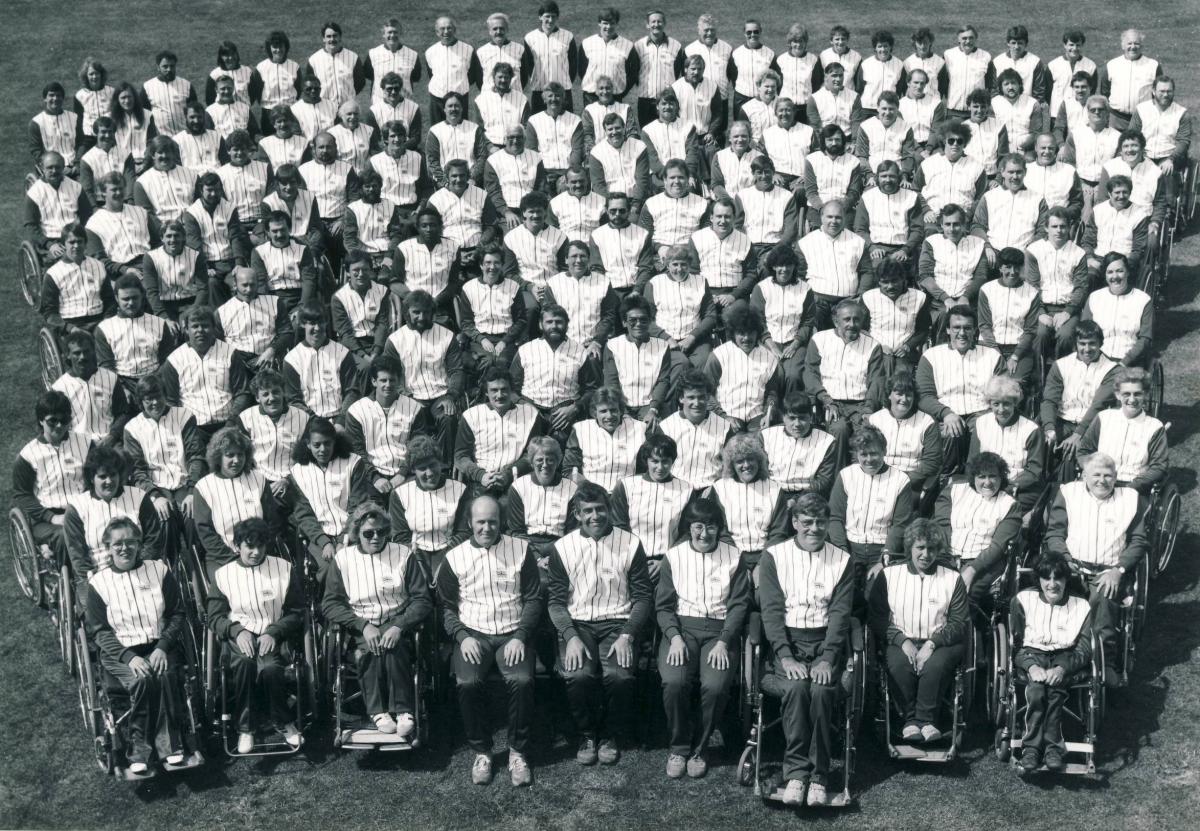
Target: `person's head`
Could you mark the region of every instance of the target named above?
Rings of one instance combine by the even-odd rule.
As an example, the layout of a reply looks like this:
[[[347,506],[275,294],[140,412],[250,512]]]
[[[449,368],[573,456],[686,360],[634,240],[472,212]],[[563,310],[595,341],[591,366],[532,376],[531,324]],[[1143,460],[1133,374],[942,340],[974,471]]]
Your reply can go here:
[[[672,475],[672,467],[678,457],[678,449],[674,439],[662,433],[656,433],[647,437],[637,454],[638,465],[645,468],[647,477],[653,482],[664,482],[670,480]]]
[[[877,110],[877,115],[881,122],[884,126],[891,127],[896,121],[899,115],[899,97],[893,90],[886,90],[879,95],[876,106]]]
[[[809,33],[806,27],[799,23],[793,23],[789,28],[786,36],[789,53],[797,57],[805,55],[807,53],[810,37]]]
[[[823,204],[820,213],[820,223],[822,231],[832,237],[836,237],[844,230],[846,209],[844,203],[838,199],[831,199]]]
[[[975,51],[977,45],[978,35],[977,31],[972,25],[966,25],[959,28],[956,34],[956,42],[959,49],[965,53],[969,54]]]
[[[656,110],[659,120],[665,123],[671,123],[675,121],[679,113],[679,101],[673,89],[669,87],[659,93],[656,99]]]
[[[1070,83],[1071,92],[1075,96],[1075,100],[1080,103],[1086,103],[1087,99],[1096,92],[1093,78],[1091,74],[1083,71],[1078,71],[1072,77]]]
[[[694,369],[687,369],[681,377],[678,384],[680,412],[683,417],[694,423],[699,423],[707,417],[710,399],[713,393],[712,383],[708,377],[698,370]]]
[[[605,210],[610,225],[619,228],[626,227],[630,223],[631,200],[625,192],[611,192],[606,199]]]
[[[134,390],[135,396],[143,413],[150,419],[157,420],[167,411],[168,407],[160,378],[156,375],[150,375],[138,380]]]
[[[284,63],[287,59],[290,52],[290,40],[287,34],[280,30],[273,30],[266,37],[263,48],[266,58],[275,63]]]
[[[737,433],[727,441],[722,451],[722,476],[746,484],[756,482],[767,478],[769,471],[768,459],[759,434],[745,433]]]
[[[903,537],[904,550],[915,569],[922,573],[930,573],[937,565],[939,559],[945,555],[949,548],[949,543],[941,526],[932,519],[919,517],[910,522],[905,529]]]
[[[684,67],[684,77],[691,85],[698,85],[703,79],[706,66],[706,62],[703,56],[699,54],[693,54],[685,58]]]
[[[323,468],[335,459],[349,457],[350,449],[348,440],[338,432],[331,421],[322,417],[314,416],[309,419],[301,436],[293,447],[292,461],[301,465],[315,464]]]
[[[840,338],[847,342],[857,341],[861,334],[866,318],[866,311],[858,300],[847,298],[838,302],[831,311],[835,330]]]
[[[846,147],[846,133],[836,123],[823,125],[819,132],[821,149],[830,156],[842,156]]]
[[[1034,568],[1039,590],[1045,601],[1052,605],[1060,604],[1067,598],[1067,588],[1071,575],[1071,567],[1065,556],[1061,552],[1044,551],[1038,560]]]
[[[602,122],[602,128],[607,141],[614,147],[622,147],[626,138],[626,125],[624,120],[621,116],[614,112],[610,112],[603,117]]]
[[[966,124],[960,121],[954,121],[942,127],[942,142],[944,155],[951,161],[956,161],[962,157],[966,146],[971,138],[971,130]]]
[[[502,366],[492,366],[484,375],[481,383],[488,405],[495,410],[502,412],[507,411],[513,403],[512,379],[508,369]]]
[[[621,17],[620,12],[616,9],[611,7],[601,8],[597,16],[597,28],[600,35],[606,40],[616,37],[617,33],[617,28],[620,22]]]
[[[206,453],[206,460],[210,471],[221,478],[236,478],[254,469],[255,465],[252,442],[249,436],[237,426],[226,426],[217,431],[209,443]]]
[[[152,161],[155,170],[169,171],[178,166],[180,160],[179,147],[172,137],[164,135],[157,135],[147,143],[147,155]]]
[[[343,102],[338,109],[338,115],[343,125],[349,130],[353,131],[357,129],[360,123],[361,115],[361,109],[359,104],[355,99],[350,99]],[[388,142],[389,137],[387,127],[389,126],[385,123],[383,133],[386,148],[390,150],[391,148]]]
[[[590,191],[590,178],[588,172],[582,165],[576,164],[572,164],[566,171],[563,177],[565,181],[566,192],[577,198],[581,198],[587,195]]]
[[[435,304],[433,298],[428,292],[419,289],[410,292],[404,297],[403,304],[404,316],[408,325],[415,330],[421,332],[428,330],[433,324]]]
[[[1021,59],[1026,53],[1029,40],[1029,33],[1025,26],[1017,24],[1012,26],[1007,30],[1005,38],[1009,56],[1015,59]]]
[[[665,37],[666,17],[665,13],[659,10],[652,10],[646,16],[646,22],[645,27],[650,36],[655,42],[659,42]]]
[[[545,32],[554,32],[558,27],[558,20],[560,16],[560,10],[558,4],[553,0],[545,0],[538,6],[538,15],[540,28]]]
[[[1110,115],[1110,105],[1107,97],[1102,95],[1090,95],[1085,103],[1089,127],[1096,132],[1100,132],[1109,125]]]
[[[140,316],[143,312],[145,300],[145,290],[139,278],[135,274],[126,273],[113,282],[113,287],[119,316],[129,318]]]
[[[48,390],[40,395],[35,404],[35,418],[40,436],[55,444],[59,443],[66,438],[72,422],[72,411],[69,399],[61,392],[57,390]]]
[[[312,139],[312,149],[314,160],[321,164],[332,164],[337,161],[338,151],[335,137],[327,131],[321,131]]]
[[[911,42],[916,53],[920,57],[927,57],[931,55],[933,46],[935,39],[934,35],[930,29],[926,27],[920,27],[915,29],[911,36]]]
[[[528,443],[525,456],[531,467],[531,475],[536,483],[543,486],[550,486],[558,477],[563,453],[558,441],[552,437],[545,436],[531,439]]]
[[[109,114],[118,125],[127,125],[131,121],[139,126],[145,125],[145,114],[137,88],[127,81],[122,81],[116,85],[114,94],[109,107]]]
[[[892,58],[895,45],[895,40],[894,36],[890,31],[882,30],[876,30],[872,36],[872,46],[876,58],[883,62],[887,62]]]
[[[997,255],[997,265],[999,272],[999,282],[1006,287],[1015,287],[1021,285],[1023,281],[1023,271],[1025,260],[1025,255],[1023,251],[1014,247],[1004,247]]]
[[[1122,253],[1113,251],[1105,255],[1101,262],[1100,273],[1111,293],[1117,295],[1123,295],[1131,289],[1131,271],[1128,256]]]
[[[406,459],[410,470],[418,486],[424,490],[436,490],[445,482],[446,468],[441,447],[433,438],[423,434],[414,435],[408,442]]]
[[[909,75],[906,95],[911,98],[920,100],[925,97],[929,83],[929,75],[923,70],[918,68],[914,68]]]
[[[455,19],[449,16],[440,16],[435,21],[435,33],[440,43],[444,45],[453,45],[456,41],[457,24]]]
[[[375,502],[367,500],[362,502],[352,511],[347,523],[347,543],[356,546],[365,554],[378,554],[388,545],[391,535],[391,522],[387,511]]]
[[[750,49],[758,49],[762,47],[762,39],[763,31],[761,22],[754,19],[749,19],[745,22],[743,30],[745,45]]]
[[[898,191],[901,183],[901,171],[899,166],[894,160],[883,160],[876,169],[876,182],[880,190],[886,194],[893,194]]]
[[[506,45],[509,41],[508,31],[510,23],[508,15],[498,12],[489,15],[486,21],[490,41],[494,44],[499,45]]]
[[[205,352],[215,343],[217,326],[216,313],[213,307],[203,304],[195,304],[187,309],[182,318],[184,324],[187,343],[198,352]]]
[[[548,208],[548,200],[545,194],[540,191],[532,191],[523,195],[520,200],[518,210],[525,222],[526,227],[539,230],[545,227],[545,221]]]
[[[664,189],[668,196],[675,198],[684,198],[690,193],[689,179],[690,175],[686,162],[680,159],[669,159],[664,165],[662,174]]]
[[[796,115],[796,104],[792,98],[785,96],[778,96],[773,103],[773,109],[778,125],[785,129],[789,129],[795,125],[797,120]]]
[[[460,123],[464,120],[466,113],[466,101],[463,96],[454,92],[450,92],[445,98],[443,106],[445,113],[447,122],[452,125],[456,125]]]
[[[596,76],[595,83],[597,99],[602,103],[606,105],[612,104],[615,99],[615,83],[612,77],[605,74]]]
[[[839,24],[831,27],[829,39],[830,44],[834,52],[839,54],[843,54],[847,53],[849,49],[850,33],[847,27]]]
[[[273,539],[273,535],[267,522],[263,518],[254,517],[236,522],[232,530],[234,548],[242,565],[253,568],[258,566],[266,559]]]
[[[514,73],[512,65],[504,61],[497,61],[493,66],[491,72],[491,78],[494,89],[501,94],[506,94],[511,90]]]
[[[686,530],[691,547],[696,551],[702,553],[709,553],[715,550],[720,542],[720,538],[727,528],[725,517],[723,512],[715,501],[703,497],[691,501],[684,508],[680,516],[680,527]]]
[[[251,388],[257,403],[265,414],[272,417],[276,417],[285,411],[287,404],[284,379],[280,373],[268,368],[263,368],[258,371],[251,382]]]
[[[1064,57],[1073,62],[1078,60],[1082,55],[1082,48],[1086,41],[1086,36],[1081,30],[1075,29],[1068,29],[1063,34],[1061,40]]]
[[[947,313],[947,332],[950,344],[955,350],[963,353],[975,347],[978,331],[976,313],[972,307],[966,304],[960,304],[950,308]]]
[[[809,492],[799,497],[791,504],[790,515],[792,527],[796,534],[795,541],[803,549],[809,551],[819,551],[826,543],[830,511],[828,503],[820,494]]]
[[[418,239],[424,244],[436,244],[443,234],[443,218],[440,212],[434,205],[425,204],[417,211],[415,219]]]
[[[986,498],[992,498],[1003,492],[1008,487],[1009,477],[1009,467],[1004,458],[994,452],[986,451],[978,454],[968,461],[966,467],[967,481],[975,491]]]
[[[177,56],[173,51],[167,50],[161,50],[154,56],[157,78],[165,82],[170,82],[175,79],[178,60]]]
[[[610,499],[607,491],[602,486],[586,481],[579,485],[572,499],[572,511],[575,519],[579,526],[589,537],[600,537],[607,535],[612,528]]]
[[[1142,56],[1142,50],[1144,38],[1143,33],[1139,30],[1130,28],[1124,31],[1121,36],[1121,48],[1123,56],[1127,59],[1133,61],[1140,59]]]
[[[793,390],[785,395],[781,406],[782,416],[782,423],[786,434],[794,438],[801,438],[806,437],[812,432],[814,415],[813,410],[814,406],[812,397],[806,392],[799,390]]]
[[[161,234],[164,249],[173,256],[179,255],[183,250],[186,243],[186,230],[180,221],[176,220],[164,225]]]
[[[1145,136],[1140,130],[1128,129],[1121,133],[1119,144],[1119,151],[1121,158],[1127,162],[1141,161],[1146,142]]]
[[[768,104],[774,101],[777,96],[782,83],[781,76],[773,70],[768,69],[761,73],[756,82],[756,87],[759,99]]]
[[[285,140],[299,132],[299,126],[298,121],[290,106],[281,104],[274,107],[270,110],[270,118],[272,127],[278,137]],[[276,171],[278,182],[278,174],[282,171],[282,167]]]
[[[751,170],[755,188],[761,191],[769,191],[774,188],[775,165],[767,155],[759,155],[751,163]]]
[[[97,360],[95,343],[91,335],[84,330],[74,329],[63,338],[64,357],[68,372],[75,377],[89,378],[95,373],[97,366]]]
[[[863,425],[856,430],[852,436],[850,442],[851,453],[854,459],[867,474],[875,475],[884,469],[887,445],[887,439],[879,429],[871,425]]]
[[[1082,320],[1077,324],[1074,334],[1074,349],[1076,357],[1085,364],[1094,363],[1100,357],[1104,340],[1103,329],[1093,320]]]
[[[1138,367],[1123,367],[1118,370],[1114,383],[1115,395],[1123,413],[1128,417],[1136,417],[1145,411],[1146,398],[1149,388],[1149,377],[1146,371]]]
[[[998,424],[1003,427],[1008,427],[1017,421],[1020,415],[1019,409],[1022,396],[1021,386],[1015,378],[1007,375],[997,375],[989,379],[984,386],[983,396]]]
[[[326,315],[323,307],[315,300],[302,303],[296,307],[296,318],[304,344],[313,349],[322,349],[329,341]]]
[[[64,248],[64,259],[76,263],[82,262],[86,255],[86,229],[82,223],[77,221],[66,224],[63,229],[62,243]]]
[[[519,125],[512,125],[506,128],[504,135],[504,150],[511,155],[518,156],[522,154],[525,150],[525,134],[523,128]]]
[[[493,497],[485,495],[477,497],[471,502],[469,510],[469,519],[472,537],[475,544],[484,547],[489,547],[495,544],[501,537],[501,518],[500,503]]]
[[[198,101],[189,101],[184,106],[185,126],[188,133],[198,136],[203,134],[206,130],[208,117],[206,110],[203,104]]]
[[[1059,147],[1057,139],[1052,133],[1046,132],[1038,135],[1034,142],[1034,153],[1038,164],[1042,166],[1051,166],[1056,163],[1058,157]]]
[[[379,355],[372,360],[368,370],[368,378],[376,400],[390,407],[399,395],[404,378],[404,370],[398,359],[388,355]]]
[[[723,315],[723,320],[726,332],[730,334],[735,344],[744,351],[748,353],[754,349],[759,343],[765,330],[765,323],[759,314],[744,301],[736,301],[727,307]]]
[[[1133,187],[1132,178],[1121,173],[1107,179],[1107,190],[1110,203],[1119,210],[1124,210],[1130,206]]]
[[[621,301],[620,310],[620,315],[630,339],[636,342],[643,342],[649,337],[650,329],[654,319],[654,308],[648,300],[636,292],[632,292]]]
[[[130,571],[138,567],[141,561],[143,533],[137,523],[127,516],[117,516],[110,520],[103,529],[100,543],[111,559],[111,569],[120,572]]]
[[[246,302],[251,302],[258,296],[258,281],[257,276],[253,269],[247,266],[241,266],[235,268],[232,274],[234,285],[235,296]]]
[[[625,406],[623,396],[620,390],[614,387],[601,387],[593,393],[590,403],[590,412],[597,424],[611,434],[620,426],[625,414]]]
[[[739,156],[750,150],[751,145],[752,130],[749,123],[743,120],[733,121],[729,129],[728,136],[729,147]]]
[[[590,273],[590,252],[588,244],[581,240],[571,240],[567,246],[565,260],[565,273],[577,279],[582,279]]]
[[[1009,68],[1002,71],[997,77],[997,86],[1003,96],[1009,100],[1016,101],[1024,92],[1024,82],[1019,72],[1012,68]]]
[[[776,245],[769,250],[763,261],[766,272],[776,284],[789,285],[796,280],[799,261],[798,257],[792,246],[780,243]]]
[[[878,284],[881,292],[892,300],[896,300],[904,294],[908,286],[909,264],[888,259],[884,261],[879,271]]]
[[[328,21],[322,24],[320,31],[323,49],[330,53],[335,53],[341,50],[342,33],[342,27],[336,22],[332,21]]]
[[[351,288],[361,294],[365,294],[373,284],[373,272],[370,255],[362,249],[357,249],[347,254],[344,263],[347,275],[347,282]]]
[[[1166,75],[1162,75],[1155,80],[1152,90],[1152,97],[1155,102],[1160,108],[1165,109],[1169,108],[1174,101],[1175,93],[1175,82],[1173,78]]]
[[[888,378],[886,386],[888,401],[888,410],[895,418],[907,418],[914,412],[917,398],[917,391],[914,377],[911,372],[906,369],[900,369]]]
[[[991,99],[989,93],[983,89],[976,89],[967,95],[966,102],[970,121],[977,123],[981,123],[987,119],[991,113]]]
[[[826,65],[824,72],[824,87],[832,93],[837,94],[841,92],[845,86],[845,68],[839,61],[833,61]]]
[[[217,50],[216,66],[221,69],[230,70],[238,69],[241,65],[240,54],[237,45],[229,40],[219,42]]]
[[[566,101],[566,92],[564,87],[556,81],[551,81],[546,84],[542,91],[543,102],[546,108],[549,113],[556,116],[561,113]]]
[[[1111,496],[1115,488],[1117,479],[1117,472],[1115,460],[1110,456],[1102,452],[1097,452],[1088,457],[1083,466],[1083,480],[1088,491],[1095,497],[1101,499],[1106,499]]]
[[[720,238],[726,236],[735,229],[736,206],[731,197],[725,196],[714,200],[710,209],[710,225]]]
[[[196,191],[202,203],[209,208],[216,206],[224,197],[224,187],[220,178],[214,171],[208,171],[200,176],[196,182]]]
[[[231,164],[238,167],[244,166],[252,162],[255,149],[255,143],[247,130],[239,128],[232,131],[226,138],[226,145],[229,155]]]
[[[552,345],[556,346],[565,339],[569,323],[569,315],[565,308],[555,303],[549,303],[542,307],[540,319],[543,337]]]
[[[86,488],[94,497],[107,501],[117,497],[120,493],[128,473],[128,464],[124,453],[109,445],[100,444],[90,447],[83,465],[83,477]]]

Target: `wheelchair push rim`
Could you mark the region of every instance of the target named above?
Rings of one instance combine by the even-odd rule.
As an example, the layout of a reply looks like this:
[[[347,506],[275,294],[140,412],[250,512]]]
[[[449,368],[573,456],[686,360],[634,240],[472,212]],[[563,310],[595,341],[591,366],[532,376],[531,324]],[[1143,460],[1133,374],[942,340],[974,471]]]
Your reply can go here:
[[[43,579],[39,567],[39,552],[32,533],[32,529],[25,515],[18,509],[14,508],[10,513],[10,546],[15,576],[22,593],[35,605],[41,605],[44,593]]]
[[[42,274],[40,258],[30,243],[26,242],[20,248],[18,266],[20,277],[22,295],[29,306],[35,309],[39,306],[42,286]]]
[[[48,328],[41,328],[38,334],[38,354],[40,371],[43,387],[49,390],[53,384],[63,373],[63,362],[61,350],[56,335]]]
[[[1177,489],[1169,487],[1163,500],[1164,504],[1160,511],[1156,537],[1157,541],[1158,554],[1156,562],[1156,574],[1161,574],[1165,572],[1170,563],[1178,537],[1181,508],[1181,498]]]

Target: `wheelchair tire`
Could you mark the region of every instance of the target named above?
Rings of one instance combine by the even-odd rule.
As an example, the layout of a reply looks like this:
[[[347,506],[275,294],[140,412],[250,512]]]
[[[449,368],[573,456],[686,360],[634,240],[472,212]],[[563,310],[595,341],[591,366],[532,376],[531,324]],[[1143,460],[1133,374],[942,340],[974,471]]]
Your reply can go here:
[[[56,620],[60,653],[64,663],[64,667],[69,677],[75,677],[80,660],[75,647],[75,634],[78,627],[76,618],[74,589],[69,566],[64,563],[58,574]]]
[[[987,679],[987,697],[986,702],[988,719],[990,724],[998,727],[1003,724],[1004,712],[1004,705],[1008,695],[1008,668],[1009,664],[1007,623],[1003,620],[999,620],[992,629],[992,647],[988,657],[989,663]]]
[[[18,265],[22,294],[27,304],[36,310],[40,303],[43,275],[41,257],[35,246],[26,240],[21,246],[18,256]]]
[[[1178,488],[1174,485],[1168,485],[1164,490],[1157,514],[1155,533],[1156,555],[1154,575],[1161,575],[1169,566],[1178,537],[1182,502]]]
[[[1011,758],[1011,745],[1007,736],[1005,728],[1001,727],[995,730],[993,748],[997,760],[1003,763],[1007,763]]]
[[[306,703],[312,721],[318,721],[322,719],[325,711],[325,699],[323,693],[323,687],[320,676],[321,670],[320,652],[317,646],[317,635],[313,621],[306,615],[305,629],[303,637],[304,663],[304,679],[303,690],[308,699]]]
[[[1185,226],[1191,222],[1195,217],[1200,194],[1200,163],[1193,161],[1188,164],[1188,171],[1185,183],[1183,221]]]
[[[1155,418],[1161,418],[1161,414],[1165,400],[1165,372],[1161,361],[1154,359],[1151,363],[1150,372],[1149,397],[1147,412]]]
[[[742,752],[739,758],[737,770],[737,783],[743,787],[749,787],[754,784],[755,772],[754,764],[755,750],[755,746],[746,746]]]
[[[40,554],[32,532],[32,527],[23,511],[14,507],[9,513],[10,548],[15,576],[19,587],[24,595],[34,604],[40,606],[44,596],[43,578],[40,569]]]
[[[103,719],[97,699],[96,680],[88,642],[83,628],[79,627],[75,633],[75,648],[79,657],[79,672],[77,682],[78,699],[85,730],[95,739],[102,735]]]
[[[42,384],[45,389],[50,389],[52,385],[63,373],[64,364],[61,350],[56,334],[48,328],[42,327],[38,333],[38,354]]]

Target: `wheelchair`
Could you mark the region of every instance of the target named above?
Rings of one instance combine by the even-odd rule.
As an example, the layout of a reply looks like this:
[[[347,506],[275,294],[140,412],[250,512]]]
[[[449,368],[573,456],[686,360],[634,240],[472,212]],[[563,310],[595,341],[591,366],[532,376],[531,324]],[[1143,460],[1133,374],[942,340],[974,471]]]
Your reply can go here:
[[[1104,657],[1103,645],[1093,634],[1090,665],[1069,678],[1069,698],[1063,709],[1063,722],[1080,734],[1075,741],[1066,740],[1067,764],[1064,773],[1072,775],[1095,774],[1095,752],[1099,728],[1105,712]],[[1013,680],[1003,701],[1002,722],[995,732],[994,751],[999,761],[1009,763],[1013,771],[1021,771],[1018,762],[1022,741],[1018,726],[1022,722],[1026,707],[1024,700],[1024,672],[1016,672],[1011,660],[1005,669]],[[1008,655],[1014,657],[1019,646],[1010,632],[1008,646]]]
[[[57,333],[50,326],[43,326],[39,328],[37,339],[37,347],[41,379],[43,387],[48,390],[63,375],[65,364],[61,342]]]
[[[58,647],[68,675],[75,676],[78,658],[74,634],[79,621],[71,569],[66,559],[62,561],[49,545],[35,543],[31,521],[20,508],[14,507],[9,512],[9,536],[15,576],[22,592],[34,605],[45,609],[57,631]]]
[[[23,241],[18,252],[18,270],[22,295],[26,303],[36,310],[40,303],[41,293],[46,267],[43,254],[35,244],[29,241]]]
[[[1200,167],[1195,160],[1189,160],[1183,177],[1183,181],[1176,207],[1177,233],[1182,234],[1195,217],[1197,210],[1197,202],[1200,195]]]
[[[1150,534],[1150,554],[1154,559],[1151,576],[1159,576],[1165,572],[1171,561],[1179,535],[1182,500],[1180,489],[1176,484],[1169,482],[1159,482],[1152,487],[1149,498],[1150,502],[1146,516],[1146,520]]]
[[[773,673],[774,654],[766,640],[759,613],[753,613],[750,617],[743,645],[744,669],[749,675],[742,681],[749,712],[749,732],[738,765],[738,781],[743,787],[753,786],[754,795],[766,801],[782,802],[784,787],[780,771],[769,771],[770,764],[764,762],[763,749],[767,731],[781,724],[781,715],[769,721],[765,713],[768,699],[779,699],[782,691]],[[831,795],[828,807],[845,808],[855,804],[850,788],[856,760],[856,741],[864,705],[867,681],[865,658],[866,634],[860,622],[851,617],[850,653],[838,685],[842,693],[833,715],[834,747],[841,749],[833,760],[840,763],[841,789],[836,791],[832,786],[837,777],[836,769],[831,771],[833,778],[828,787]]]
[[[384,733],[374,728],[363,706],[363,697],[356,668],[351,636],[343,627],[333,624],[325,628],[323,650],[326,677],[330,680],[329,703],[333,724],[332,736],[334,748],[388,752],[415,750],[428,742],[429,702],[432,696],[433,657],[429,648],[425,646],[425,627],[421,626],[402,635],[408,642],[413,657],[414,731],[404,738],[395,733]]]
[[[79,657],[78,700],[85,728],[93,739],[95,760],[103,772],[131,782],[154,778],[158,771],[152,766],[142,773],[130,771],[128,759],[127,719],[130,711],[125,700],[128,694],[102,667],[97,648],[89,640],[83,627],[79,626],[75,633],[75,650]],[[185,659],[179,670],[179,681],[182,688],[183,713],[175,713],[174,717],[183,719],[180,727],[184,732],[185,759],[178,765],[160,764],[163,772],[178,772],[198,767],[206,762],[201,749],[204,739],[204,704],[196,640],[190,627],[185,627],[191,635],[185,634],[182,645]]]

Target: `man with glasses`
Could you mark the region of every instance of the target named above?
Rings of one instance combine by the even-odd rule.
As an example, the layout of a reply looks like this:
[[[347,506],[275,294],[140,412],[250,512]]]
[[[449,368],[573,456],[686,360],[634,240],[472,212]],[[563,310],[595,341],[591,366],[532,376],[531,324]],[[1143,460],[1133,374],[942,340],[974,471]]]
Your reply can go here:
[[[757,81],[763,73],[769,69],[775,57],[775,51],[763,44],[763,26],[758,20],[748,19],[744,25],[744,34],[745,42],[732,51],[726,69],[726,76],[733,86],[733,113],[739,113],[746,102],[755,97]]]

